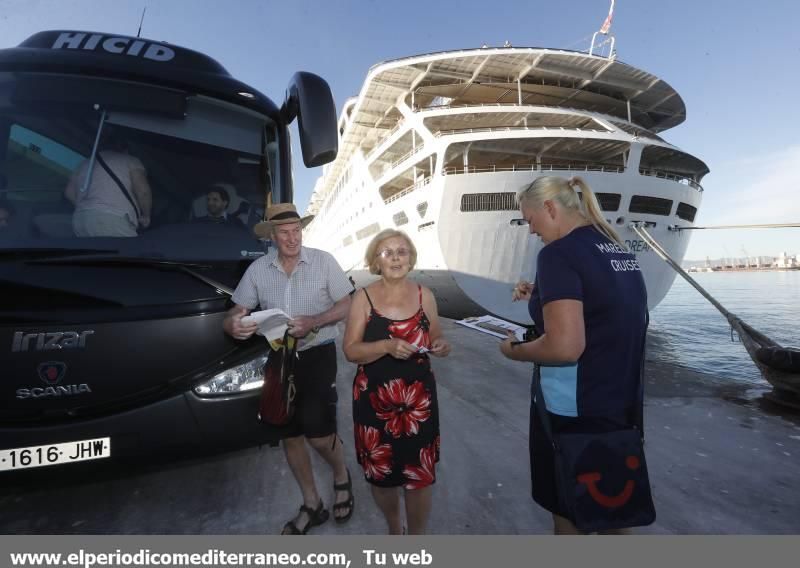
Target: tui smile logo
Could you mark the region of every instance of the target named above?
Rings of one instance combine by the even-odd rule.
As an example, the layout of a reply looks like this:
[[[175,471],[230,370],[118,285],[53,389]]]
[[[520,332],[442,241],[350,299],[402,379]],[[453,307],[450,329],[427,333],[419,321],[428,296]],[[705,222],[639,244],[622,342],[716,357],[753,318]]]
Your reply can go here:
[[[49,361],[39,364],[37,369],[39,377],[44,383],[51,386],[59,384],[63,379],[66,373],[67,367],[65,363]]]
[[[600,505],[607,508],[617,508],[626,504],[631,498],[633,494],[635,486],[634,480],[627,480],[623,489],[619,494],[613,496],[609,496],[604,493],[597,487],[597,483],[602,479],[602,475],[598,472],[591,472],[578,475],[576,480],[580,483],[586,485],[589,493],[593,500]],[[627,468],[635,472],[641,465],[640,460],[635,456],[628,456],[625,461]]]

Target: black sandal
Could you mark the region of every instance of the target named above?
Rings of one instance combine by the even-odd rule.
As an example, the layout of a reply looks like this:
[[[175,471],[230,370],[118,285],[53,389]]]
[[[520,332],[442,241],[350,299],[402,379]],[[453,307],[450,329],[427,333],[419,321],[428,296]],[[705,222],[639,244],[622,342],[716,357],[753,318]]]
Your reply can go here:
[[[312,509],[302,504],[299,509],[301,513],[305,512],[308,516],[309,520],[301,531],[292,519],[284,525],[281,535],[305,535],[312,527],[320,525],[327,521],[329,517],[329,512],[325,508],[321,499],[316,509]]]
[[[333,507],[334,515],[334,520],[338,523],[343,523],[349,520],[353,514],[354,506],[354,496],[352,490],[352,482],[349,469],[347,471],[348,481],[341,484],[334,484],[334,491],[348,491],[348,498],[346,502],[334,503]],[[337,516],[336,513],[345,509],[349,509],[345,516]]]

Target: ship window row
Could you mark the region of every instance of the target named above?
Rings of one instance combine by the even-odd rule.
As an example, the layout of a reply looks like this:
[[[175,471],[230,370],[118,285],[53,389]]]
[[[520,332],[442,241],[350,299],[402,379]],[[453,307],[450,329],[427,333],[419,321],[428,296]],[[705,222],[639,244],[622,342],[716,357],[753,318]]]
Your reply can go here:
[[[667,216],[671,212],[673,201],[668,199],[648,196],[633,195],[629,207],[629,212]]]
[[[353,222],[355,222],[365,213],[367,209],[371,209],[375,203],[371,202],[364,206],[359,210],[355,210],[352,214],[345,218],[340,215],[335,219],[341,219],[338,225],[335,226],[335,229],[342,230]]]
[[[689,222],[693,222],[695,218],[697,212],[697,208],[691,205],[681,202],[680,202],[677,208],[676,212],[676,216]]]
[[[357,240],[362,240],[373,235],[378,233],[380,229],[379,223],[373,223],[355,232]]]
[[[475,193],[462,195],[460,211],[465,212],[515,211],[519,209],[516,198],[516,194],[511,192]],[[673,201],[666,199],[648,196],[633,195],[628,212],[668,216],[671,210]],[[618,211],[622,196],[618,194],[606,193],[595,193],[602,211]],[[675,215],[689,222],[693,222],[698,208],[680,201]],[[362,240],[379,232],[380,228],[378,223],[373,223],[356,232],[356,239]],[[408,224],[409,220],[405,212],[401,211],[393,215],[393,223],[398,227]],[[417,205],[417,210],[421,217],[424,217],[428,204],[424,202]],[[343,239],[343,246],[347,247],[353,243],[353,235],[349,235]],[[435,223],[431,221],[420,225],[418,229],[427,228]]]
[[[594,195],[602,211],[616,211],[619,209],[621,201],[621,195],[617,194],[600,192],[595,192]],[[583,200],[583,193],[578,190],[578,196],[581,201]]]
[[[516,194],[512,192],[496,192],[494,193],[485,193],[463,194],[460,208],[462,212],[495,211],[516,211],[520,209],[516,198]],[[614,211],[618,210],[621,199],[621,194],[601,193],[595,193],[596,196],[602,210],[609,211]]]
[[[519,209],[516,198],[515,192],[496,192],[494,193],[474,193],[462,195],[460,210],[464,212],[495,211],[511,211]]]
[[[493,192],[491,193],[473,193],[461,195],[460,212],[519,211],[519,206],[514,192]],[[629,212],[665,216],[671,215],[673,200],[650,196],[634,195],[631,199],[628,210]],[[594,193],[602,211],[618,211],[621,203],[622,194],[606,193]],[[693,222],[697,211],[696,207],[680,201],[675,215],[689,222]]]
[[[621,200],[621,195],[619,194],[596,192],[595,195],[600,206],[602,210],[607,211],[617,211],[619,208]]]
[[[338,200],[341,194],[343,189],[351,179],[352,171],[352,166],[346,169],[340,177],[331,193],[331,196],[327,199],[322,211],[323,215],[331,209]]]
[[[407,214],[403,211],[399,211],[393,215],[393,219],[395,226],[401,226],[407,224],[409,221]],[[426,200],[417,204],[416,210],[421,220],[424,218],[427,212],[429,204]]]

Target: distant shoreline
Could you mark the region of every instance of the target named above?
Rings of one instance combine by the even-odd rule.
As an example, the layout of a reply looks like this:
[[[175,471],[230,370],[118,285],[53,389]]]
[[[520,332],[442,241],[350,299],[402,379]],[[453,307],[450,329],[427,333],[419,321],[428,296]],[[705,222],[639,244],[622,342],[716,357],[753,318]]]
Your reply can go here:
[[[738,267],[729,266],[725,267],[713,267],[709,268],[705,267],[693,267],[685,268],[686,272],[695,273],[722,272],[755,272],[778,271],[796,271],[800,270],[800,266],[794,267]]]

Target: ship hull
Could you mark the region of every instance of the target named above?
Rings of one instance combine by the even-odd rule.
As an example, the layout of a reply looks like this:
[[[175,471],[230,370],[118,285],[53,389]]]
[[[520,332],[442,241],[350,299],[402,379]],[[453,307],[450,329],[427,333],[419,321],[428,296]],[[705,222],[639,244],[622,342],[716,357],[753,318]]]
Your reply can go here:
[[[434,291],[442,316],[457,318],[488,313],[525,324],[530,321],[525,304],[511,301],[511,292],[516,281],[535,279],[537,255],[543,244],[537,236],[530,235],[528,226],[512,223],[521,217],[518,210],[465,210],[465,196],[481,195],[490,208],[521,188],[540,175],[573,175],[568,172],[515,171],[433,176],[431,182],[397,199],[370,209],[372,216],[358,220],[359,225],[374,221],[382,228],[396,228],[408,233],[418,250],[418,261],[411,277]],[[667,198],[699,208],[702,194],[696,188],[669,180],[640,175],[636,172],[614,173],[584,171],[581,175],[595,192],[621,194],[619,210],[603,212],[639,261],[647,288],[649,309],[653,308],[661,302],[674,281],[675,272],[640,240],[628,225],[635,220],[653,223],[648,230],[678,263],[682,261],[689,243],[689,231],[672,231],[667,228],[679,222],[683,227],[688,224],[674,216],[628,213],[632,195]],[[370,237],[356,240],[346,247],[338,236],[313,231],[306,240],[307,244],[330,250],[359,287],[377,278],[364,269],[364,253]],[[408,218],[408,223],[396,226],[393,221],[400,212]]]

